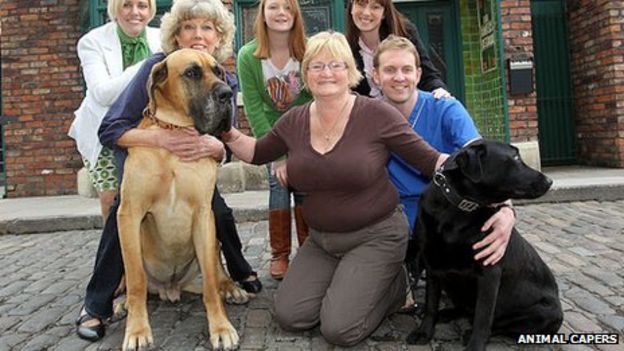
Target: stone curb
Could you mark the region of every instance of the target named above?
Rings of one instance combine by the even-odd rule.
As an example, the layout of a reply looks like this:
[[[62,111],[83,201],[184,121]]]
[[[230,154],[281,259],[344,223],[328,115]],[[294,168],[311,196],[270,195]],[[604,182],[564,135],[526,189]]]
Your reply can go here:
[[[102,228],[102,221],[99,215],[83,214],[85,215],[62,215],[46,217],[21,219],[0,220],[0,235],[13,234],[24,234],[76,230],[89,230]],[[624,200],[624,184],[604,184],[600,185],[562,187],[554,188],[541,198],[533,200],[517,200],[513,202],[517,205],[544,203],[560,203],[578,201],[605,201]],[[263,221],[268,219],[268,204],[248,204],[240,205],[240,199],[238,205],[228,202],[234,211],[234,215],[238,223]]]
[[[10,220],[0,221],[0,235],[8,235],[44,233],[59,231],[86,230],[100,229],[104,226],[100,215],[80,215],[78,216],[60,216]],[[255,222],[268,220],[268,206],[261,206],[256,208],[233,208],[234,217],[236,218],[237,223],[250,222]]]
[[[620,184],[615,184],[613,185],[589,186],[561,187],[553,188],[546,194],[538,199],[528,200],[514,200],[514,204],[556,203],[580,201],[607,201],[624,200],[624,185]]]

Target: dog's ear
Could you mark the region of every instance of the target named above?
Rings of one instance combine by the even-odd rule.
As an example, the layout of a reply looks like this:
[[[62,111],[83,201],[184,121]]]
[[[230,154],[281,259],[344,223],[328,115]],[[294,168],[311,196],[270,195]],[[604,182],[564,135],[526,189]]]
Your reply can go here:
[[[455,161],[462,173],[473,182],[477,183],[481,181],[484,174],[481,160],[482,156],[485,152],[485,145],[481,143],[476,143],[464,148],[463,150],[456,155]]]
[[[220,64],[216,64],[212,69],[214,74],[221,80],[227,84],[227,79],[226,72],[225,68],[221,65]]]
[[[168,77],[168,70],[167,65],[165,60],[153,66],[150,76],[147,83],[147,89],[150,102],[155,100],[153,98],[156,90]]]

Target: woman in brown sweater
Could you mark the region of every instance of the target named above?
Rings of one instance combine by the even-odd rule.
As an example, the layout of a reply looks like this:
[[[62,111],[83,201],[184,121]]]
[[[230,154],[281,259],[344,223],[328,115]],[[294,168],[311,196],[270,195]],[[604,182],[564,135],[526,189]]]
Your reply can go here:
[[[234,129],[222,136],[235,155],[244,161],[260,165],[288,154],[287,177],[280,178],[280,182],[289,183],[307,195],[302,213],[310,228],[310,237],[299,250],[275,296],[276,317],[281,327],[287,330],[303,330],[312,328],[320,322],[322,333],[329,343],[351,346],[370,335],[387,314],[397,310],[405,302],[406,281],[401,266],[405,253],[408,235],[408,225],[398,201],[398,195],[387,174],[386,167],[390,152],[394,152],[429,176],[447,158],[434,150],[414,132],[397,110],[383,102],[352,94],[350,89],[362,79],[344,35],[340,33],[322,32],[310,38],[302,63],[303,81],[315,100],[285,113],[264,138],[257,140]]]

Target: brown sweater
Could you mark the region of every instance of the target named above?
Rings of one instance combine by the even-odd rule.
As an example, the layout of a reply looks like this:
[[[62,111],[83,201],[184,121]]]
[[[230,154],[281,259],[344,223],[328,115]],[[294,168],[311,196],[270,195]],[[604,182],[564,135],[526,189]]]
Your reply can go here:
[[[357,230],[386,218],[398,206],[398,193],[390,181],[386,168],[390,152],[394,152],[428,176],[432,175],[439,154],[414,132],[400,113],[389,104],[366,97],[357,96],[343,135],[331,151],[323,155],[314,150],[311,145],[309,103],[292,109],[281,117],[268,134],[257,142],[252,164],[264,164],[288,153],[287,168],[289,185],[306,194],[303,211],[305,219],[309,226],[319,231],[342,232]]]

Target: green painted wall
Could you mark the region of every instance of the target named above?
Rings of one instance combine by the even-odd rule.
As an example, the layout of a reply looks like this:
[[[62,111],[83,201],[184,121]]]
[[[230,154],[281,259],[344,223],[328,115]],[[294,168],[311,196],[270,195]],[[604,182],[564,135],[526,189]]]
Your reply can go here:
[[[484,73],[481,69],[481,49],[477,13],[476,0],[460,1],[461,32],[463,44],[462,52],[464,65],[465,83],[465,105],[474,119],[481,134],[486,138],[506,141],[507,128],[504,110],[504,103],[503,88],[498,56],[500,51],[499,29],[495,27],[495,50],[497,67]],[[495,16],[499,16],[495,10]],[[493,23],[499,23],[496,19]]]

